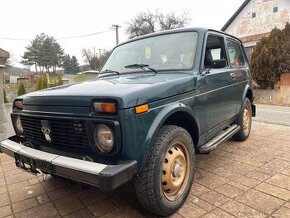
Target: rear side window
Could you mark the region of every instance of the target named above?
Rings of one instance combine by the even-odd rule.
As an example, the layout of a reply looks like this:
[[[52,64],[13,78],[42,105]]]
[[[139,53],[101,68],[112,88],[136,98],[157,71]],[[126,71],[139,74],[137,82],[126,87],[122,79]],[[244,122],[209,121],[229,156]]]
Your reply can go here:
[[[231,67],[237,68],[235,67],[241,67],[245,66],[245,59],[242,51],[241,46],[240,44],[234,41],[230,40],[227,39],[227,51],[229,56],[229,60]]]

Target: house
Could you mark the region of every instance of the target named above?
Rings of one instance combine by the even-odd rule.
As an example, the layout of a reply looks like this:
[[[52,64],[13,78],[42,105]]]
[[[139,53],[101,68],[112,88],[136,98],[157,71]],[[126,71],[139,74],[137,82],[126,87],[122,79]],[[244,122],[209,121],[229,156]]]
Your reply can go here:
[[[243,41],[246,51],[248,57],[250,58],[254,48],[259,40],[263,37],[268,36],[271,30],[276,27],[280,29],[284,28],[286,23],[290,21],[290,0],[245,0],[243,3],[233,15],[222,28],[221,30],[225,32],[235,36],[239,38]]]
[[[99,71],[93,70],[87,70],[89,71],[84,71],[77,74],[80,75],[84,75],[84,79],[86,80],[90,80],[97,79],[95,78],[99,75]]]

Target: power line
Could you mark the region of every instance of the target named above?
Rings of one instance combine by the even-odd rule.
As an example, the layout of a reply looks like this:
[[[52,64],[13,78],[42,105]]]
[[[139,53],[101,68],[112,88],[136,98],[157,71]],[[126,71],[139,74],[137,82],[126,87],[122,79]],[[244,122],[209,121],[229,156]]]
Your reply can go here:
[[[88,34],[75,36],[71,36],[67,37],[57,38],[57,40],[63,40],[67,39],[80,38],[89,36],[96,35],[103,33],[105,33],[113,30],[110,29],[108,30],[106,30],[98,32]]]
[[[5,37],[0,37],[0,39],[8,40],[19,41],[28,41],[31,39],[25,39],[21,38],[23,39],[19,38],[15,38]]]
[[[91,36],[100,34],[112,31],[111,29],[107,30],[106,30],[93,33],[81,35],[72,36],[64,37],[56,38],[56,40],[63,40],[70,39],[79,38]],[[29,41],[32,39],[18,38],[4,37],[0,37],[0,39],[6,40],[21,41]]]

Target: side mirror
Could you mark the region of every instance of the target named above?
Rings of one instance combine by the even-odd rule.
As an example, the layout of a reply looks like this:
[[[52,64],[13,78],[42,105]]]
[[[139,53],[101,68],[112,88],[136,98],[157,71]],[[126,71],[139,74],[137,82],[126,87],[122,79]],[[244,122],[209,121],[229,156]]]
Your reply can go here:
[[[211,67],[214,69],[223,68],[227,66],[227,61],[224,59],[219,59],[215,60],[210,61],[212,62]]]

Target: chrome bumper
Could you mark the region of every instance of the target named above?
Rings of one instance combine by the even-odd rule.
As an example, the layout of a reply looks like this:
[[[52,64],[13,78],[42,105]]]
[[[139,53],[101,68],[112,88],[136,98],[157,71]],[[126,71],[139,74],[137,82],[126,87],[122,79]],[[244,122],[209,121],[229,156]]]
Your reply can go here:
[[[106,165],[104,164],[86,161],[45,152],[25,146],[13,139],[16,137],[12,137],[5,140],[0,143],[0,151],[14,158],[15,158],[15,154],[23,156],[32,159],[36,161],[41,161],[46,163],[50,166],[51,170],[49,173],[74,180],[93,185],[98,187],[103,190],[112,190],[116,188],[129,180],[133,178],[136,173],[137,167],[137,161],[129,161],[121,164],[115,165]],[[42,169],[41,165],[37,167],[40,171],[45,171],[48,169]]]

